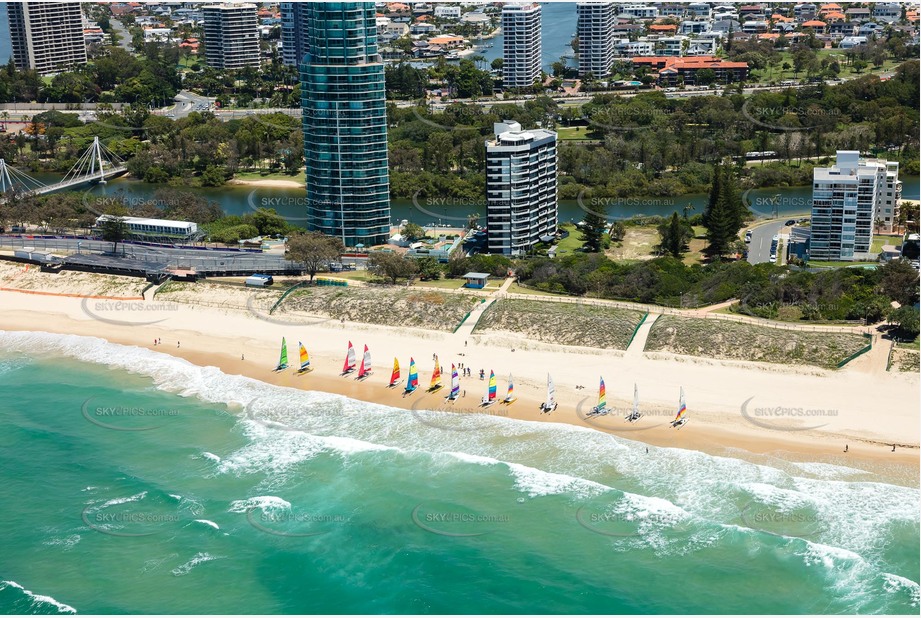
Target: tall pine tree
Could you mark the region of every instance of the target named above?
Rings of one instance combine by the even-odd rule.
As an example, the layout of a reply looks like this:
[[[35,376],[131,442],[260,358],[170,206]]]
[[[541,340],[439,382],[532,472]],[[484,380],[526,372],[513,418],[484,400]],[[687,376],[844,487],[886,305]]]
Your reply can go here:
[[[595,253],[602,251],[604,247],[603,237],[608,225],[605,209],[603,206],[598,206],[593,210],[588,210],[581,229],[583,238],[583,248],[586,252]]]
[[[721,191],[722,169],[720,163],[713,166],[713,177],[707,205],[702,215],[702,222],[705,227],[709,227],[708,223],[711,212],[715,206]]]

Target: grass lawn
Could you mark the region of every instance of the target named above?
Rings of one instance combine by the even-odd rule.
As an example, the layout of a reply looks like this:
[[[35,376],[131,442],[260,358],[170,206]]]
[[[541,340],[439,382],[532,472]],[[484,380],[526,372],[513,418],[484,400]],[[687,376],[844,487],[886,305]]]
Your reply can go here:
[[[883,245],[894,245],[898,247],[902,244],[902,235],[874,235],[873,241],[871,247],[871,253],[881,253]]]
[[[556,131],[560,140],[597,140],[589,135],[588,127],[582,126],[577,126],[573,127],[557,127]]]
[[[286,180],[303,181],[303,171],[298,171],[294,175],[281,172],[270,173],[254,172],[239,172],[234,175],[234,178],[240,180]]]
[[[540,290],[519,285],[516,281],[516,283],[512,283],[508,290],[509,293],[529,295],[545,295],[567,297],[571,296],[567,294]]]
[[[368,282],[375,278],[373,276],[368,270],[356,270],[352,271],[346,271],[326,273],[318,273],[316,277],[327,278],[334,278],[364,281]]]
[[[623,241],[616,243],[612,242],[611,246],[606,252],[607,256],[613,260],[623,261],[653,259],[655,247],[660,241],[658,233],[655,226],[627,226]]]
[[[899,342],[895,345],[899,348],[909,349],[914,350],[921,350],[921,340],[916,339],[912,342]]]
[[[812,260],[808,262],[808,267],[825,268],[863,267],[870,267],[875,268],[879,264],[875,262],[839,261],[824,261]]]
[[[464,278],[450,279],[442,278],[437,280],[421,281],[417,280],[413,285],[413,287],[424,287],[446,289],[461,289],[465,283]],[[488,291],[489,287],[486,288]]]
[[[560,227],[570,232],[570,235],[557,244],[557,248],[556,255],[572,254],[577,249],[581,248],[583,243],[581,232],[577,230],[575,226],[571,224],[565,224]]]

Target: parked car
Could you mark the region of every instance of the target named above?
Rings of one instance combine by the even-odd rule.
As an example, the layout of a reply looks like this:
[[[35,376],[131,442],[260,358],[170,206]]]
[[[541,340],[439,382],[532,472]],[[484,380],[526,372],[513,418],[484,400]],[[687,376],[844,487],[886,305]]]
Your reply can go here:
[[[793,219],[788,219],[784,224],[784,226],[792,226],[796,224],[796,221]]]

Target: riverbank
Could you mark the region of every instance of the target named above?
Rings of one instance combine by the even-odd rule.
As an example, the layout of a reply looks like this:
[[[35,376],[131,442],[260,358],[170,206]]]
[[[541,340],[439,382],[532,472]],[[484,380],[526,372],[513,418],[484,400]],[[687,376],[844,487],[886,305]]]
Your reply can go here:
[[[904,464],[917,472],[919,416],[917,406],[918,375],[872,375],[850,370],[831,372],[810,367],[786,368],[757,363],[721,362],[662,353],[629,357],[615,351],[545,345],[512,335],[459,338],[449,333],[333,321],[299,324],[297,315],[285,314],[285,321],[259,318],[251,313],[160,301],[150,305],[96,308],[95,302],[76,298],[49,298],[3,291],[0,330],[37,331],[98,337],[117,344],[142,347],[178,357],[200,366],[215,366],[226,374],[244,376],[283,387],[320,391],[413,411],[444,410],[437,422],[451,424],[454,412],[577,425],[659,446],[677,447],[721,455],[757,457],[769,454],[799,461],[860,461],[866,466]],[[461,380],[462,397],[455,404],[444,404],[450,374],[441,378],[446,387],[433,394],[426,393],[436,352],[447,375],[453,362],[471,367],[474,377]],[[510,406],[479,407],[487,385],[476,377],[480,368],[498,375],[500,398],[504,396],[508,374],[513,374],[518,401]],[[340,374],[348,341],[360,352],[367,343],[374,358],[375,374],[361,381]],[[299,377],[290,369],[275,374],[280,338],[287,338],[290,358],[296,360],[297,341],[305,342],[315,371]],[[615,411],[610,415],[589,420],[585,417],[597,400],[597,375],[608,375],[608,403]],[[668,426],[676,411],[679,386],[685,388],[691,421],[678,431]],[[559,409],[549,415],[539,413],[548,371],[554,378]],[[403,392],[410,356],[419,368],[420,390],[404,398]],[[632,426],[621,417],[632,406],[633,383],[638,384],[642,419]],[[387,388],[394,356],[401,362],[401,386]],[[220,299],[201,299],[218,305]]]

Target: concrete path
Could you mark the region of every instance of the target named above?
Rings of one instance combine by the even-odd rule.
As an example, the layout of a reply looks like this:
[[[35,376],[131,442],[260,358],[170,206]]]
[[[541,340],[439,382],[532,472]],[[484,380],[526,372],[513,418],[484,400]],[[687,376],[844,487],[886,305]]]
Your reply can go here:
[[[506,293],[511,284],[514,282],[514,277],[507,277],[502,286],[497,290],[493,292],[482,302],[473,309],[463,323],[454,334],[455,339],[462,339],[465,341],[471,336],[476,325],[486,309],[498,300],[499,296]]]
[[[653,313],[649,313],[639,327],[628,348],[625,352],[625,357],[637,357],[642,356],[652,326],[661,314]]]

